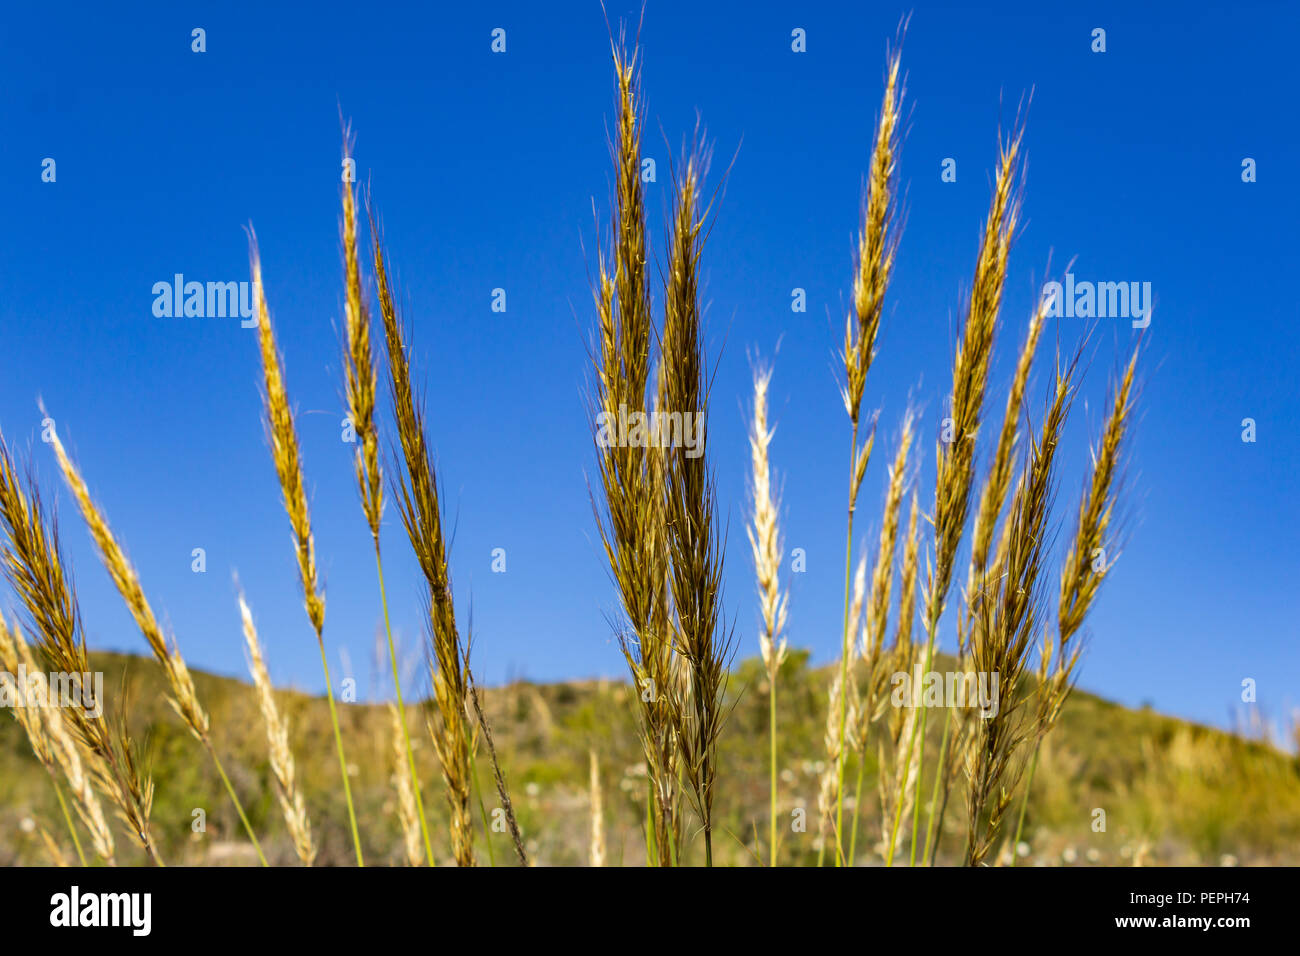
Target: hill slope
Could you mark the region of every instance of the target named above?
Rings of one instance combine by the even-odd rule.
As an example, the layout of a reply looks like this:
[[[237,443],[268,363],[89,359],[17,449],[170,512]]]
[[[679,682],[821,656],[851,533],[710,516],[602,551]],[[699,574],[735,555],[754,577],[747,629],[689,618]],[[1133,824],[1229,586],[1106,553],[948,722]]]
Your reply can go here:
[[[1078,691],[1043,751],[1023,838],[1032,848],[1026,863],[1151,863],[1300,863],[1300,762],[1268,746],[1147,711],[1132,711]],[[643,863],[644,780],[624,684],[588,682],[539,685],[521,682],[485,691],[484,698],[530,855],[537,864],[585,864],[590,840],[589,749],[599,754],[609,865]],[[256,863],[215,771],[165,702],[161,672],[150,658],[92,653],[92,664],[103,671],[110,706],[127,694],[131,729],[145,745],[156,786],[153,827],[164,857],[170,863]],[[746,660],[733,675],[731,687],[737,702],[726,727],[716,813],[722,827],[714,850],[723,863],[755,863],[756,835],[767,833],[767,697],[760,668]],[[780,688],[782,861],[815,863],[817,774],[821,767],[826,678],[796,654],[787,663]],[[297,862],[274,799],[261,719],[251,685],[195,671],[197,691],[212,715],[213,738],[272,863]],[[391,726],[385,706],[355,702],[339,708],[368,863],[402,863],[393,787]],[[51,859],[32,824],[38,821],[73,854],[49,778],[34,758],[21,729],[7,712],[0,719],[0,864],[45,864]],[[351,850],[325,700],[284,691],[280,702],[291,723],[294,751],[323,864],[351,862]],[[410,716],[437,853],[449,855],[440,779],[419,706],[413,705]],[[874,795],[874,764],[868,761],[858,863],[878,862],[879,805]],[[964,808],[958,791],[946,816],[943,860],[958,852],[964,830]],[[480,839],[480,863],[513,863],[508,834],[490,831],[490,844]],[[486,816],[498,803],[485,754],[477,766]],[[798,807],[807,811],[808,833],[793,832],[789,822]],[[138,855],[119,831],[119,862],[137,862]],[[1105,810],[1106,832],[1093,832],[1097,809]],[[697,853],[687,826],[687,862]]]

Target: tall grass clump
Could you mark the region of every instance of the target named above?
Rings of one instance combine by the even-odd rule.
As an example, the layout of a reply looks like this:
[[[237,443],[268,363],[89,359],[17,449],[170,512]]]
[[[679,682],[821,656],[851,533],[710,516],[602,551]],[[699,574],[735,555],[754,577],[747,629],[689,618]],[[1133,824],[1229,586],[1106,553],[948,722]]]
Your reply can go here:
[[[259,344],[264,376],[264,403],[273,460],[293,534],[296,555],[307,614],[316,636],[326,685],[327,696],[356,858],[359,866],[364,866],[364,861],[346,760],[323,638],[325,602],[318,583],[313,536],[293,413],[289,404],[284,378],[283,364],[275,338],[266,301],[256,241],[250,232],[250,259]]]
[[[743,666],[744,683],[766,684],[768,699],[743,711],[752,739],[722,737],[735,697],[728,684],[735,638],[723,611],[724,534],[708,441],[713,364],[707,354],[701,273],[715,196],[704,193],[709,155],[698,139],[673,168],[658,280],[649,275],[639,51],[611,38],[615,85],[610,216],[598,229],[588,408],[598,474],[588,492],[619,605],[610,623],[632,677],[630,707],[609,712],[607,686],[567,688],[550,699],[568,712],[556,721],[541,690],[499,707],[515,725],[494,736],[471,665],[472,629],[459,625],[452,590],[447,520],[406,323],[397,305],[383,238],[367,205],[370,249],[362,249],[357,192],[349,177],[341,188],[343,398],[355,444],[351,459],[373,550],[395,701],[358,714],[392,785],[400,843],[385,855],[413,866],[438,863],[422,797],[387,596],[381,532],[386,494],[393,498],[418,566],[432,690],[422,709],[444,783],[450,855],[457,866],[477,866],[479,820],[489,865],[496,865],[487,783],[476,771],[482,741],[518,863],[550,853],[551,841],[525,842],[499,755],[521,745],[529,785],[586,771],[587,805],[570,801],[567,833],[593,867],[623,856],[629,806],[650,866],[726,863],[731,816],[741,802],[754,817],[751,839],[732,838],[761,865],[779,863],[780,752],[813,755],[784,772],[809,774],[816,789],[816,863],[858,864],[860,829],[870,856],[934,865],[942,850],[970,867],[994,863],[1022,834],[1037,771],[1045,816],[1063,821],[1074,785],[1125,804],[1141,860],[1170,815],[1204,853],[1220,852],[1236,828],[1221,782],[1236,769],[1253,781],[1247,799],[1296,801],[1295,761],[1264,741],[1237,751],[1226,736],[1191,730],[1153,714],[1138,715],[1133,745],[1088,755],[1049,742],[1078,679],[1089,616],[1120,551],[1117,535],[1137,401],[1140,342],[1116,376],[1076,506],[1061,524],[1054,512],[1069,416],[1082,387],[1086,328],[1072,354],[1059,348],[1041,406],[1030,400],[1039,345],[1048,329],[1048,300],[1034,304],[1003,393],[989,386],[1011,247],[1021,220],[1022,127],[999,136],[996,170],[969,291],[961,302],[935,450],[933,502],[915,479],[923,467],[916,407],[909,396],[890,452],[878,522],[865,542],[857,513],[881,414],[863,407],[901,234],[898,167],[904,88],[899,51],[889,50],[855,241],[852,301],[835,372],[851,427],[840,657],[822,675],[788,644],[789,581],[782,581],[781,496],[774,480],[770,366],[755,367],[748,439],[746,525],[758,594],[757,661]],[[0,673],[0,690],[52,786],[78,861],[116,864],[117,847],[103,811],[114,808],[147,859],[163,866],[152,828],[154,781],[127,729],[167,708],[13,706],[10,673]],[[24,614],[12,624],[0,615],[0,668],[90,673],[85,630],[59,536],[32,470],[21,474],[0,435],[0,563]],[[323,636],[324,608],[299,439],[251,230],[250,259],[268,441],[292,535],[304,606],[321,654],[329,715],[357,865],[366,865]],[[45,435],[100,558],[162,671],[154,685],[211,759],[264,866],[267,861],[213,743],[212,721],[179,648],[157,620],[136,570],[53,427]],[[251,612],[241,592],[238,603],[256,702],[266,729],[269,779],[299,862],[313,866],[321,837],[308,818],[306,797],[320,753],[294,755]],[[1120,708],[1076,696],[1065,719],[1072,736],[1122,730]],[[762,858],[762,787],[719,793],[724,768],[761,764],[767,758],[768,853]],[[380,453],[379,375],[387,377],[395,435],[387,462]],[[63,866],[72,858],[44,823],[35,824],[50,860]],[[950,674],[933,671],[949,619],[956,656]],[[597,746],[622,776],[603,790]],[[964,811],[944,830],[948,801],[959,791]],[[372,319],[378,310],[385,356],[376,357]],[[373,266],[376,300],[368,299],[363,273]],[[215,689],[203,697],[220,714]]]
[[[721,621],[722,544],[716,525],[716,492],[707,457],[708,371],[705,361],[699,271],[709,207],[700,196],[707,156],[697,145],[674,174],[664,274],[664,314],[652,404],[647,394],[654,329],[646,271],[645,213],[640,160],[643,118],[639,98],[637,55],[613,42],[617,96],[617,130],[612,147],[615,169],[612,251],[602,251],[595,298],[599,325],[591,408],[604,508],[593,501],[601,537],[628,623],[616,629],[639,696],[638,725],[648,770],[647,855],[662,865],[677,865],[681,848],[679,794],[687,794],[700,820],[706,865],[712,865],[717,746],[725,718],[725,697],[732,642]],[[623,434],[623,422],[648,422],[644,428],[634,424]]]
[[[0,434],[0,519],[4,532],[2,549],[5,576],[26,610],[31,631],[38,636],[40,649],[53,670],[71,674],[91,673],[78,605],[64,562],[56,530],[46,517],[34,476],[29,473],[26,483],[19,476],[7,445]],[[163,866],[150,826],[154,787],[150,773],[142,767],[122,713],[111,724],[101,701],[82,699],[85,706],[62,708],[76,738],[88,756],[87,765],[94,785],[110,800],[134,840],[154,865]]]
[[[670,618],[671,593],[665,496],[668,466],[667,455],[657,447],[639,447],[607,432],[622,416],[645,415],[653,329],[646,269],[645,209],[641,178],[641,132],[643,123],[636,54],[615,43],[612,54],[616,77],[617,119],[612,151],[615,170],[611,251],[601,254],[595,300],[599,326],[591,410],[603,507],[592,497],[601,539],[621,601],[626,624],[616,624],[616,633],[633,678],[640,736],[647,769],[647,859],[660,866],[676,865],[680,844],[678,739],[672,711],[677,668]]]

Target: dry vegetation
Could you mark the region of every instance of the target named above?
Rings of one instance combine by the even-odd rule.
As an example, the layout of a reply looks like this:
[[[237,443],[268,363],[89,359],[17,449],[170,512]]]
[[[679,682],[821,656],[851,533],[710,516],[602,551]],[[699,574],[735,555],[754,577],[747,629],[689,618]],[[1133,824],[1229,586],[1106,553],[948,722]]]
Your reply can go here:
[[[1030,381],[1045,320],[1041,304],[1029,318],[999,420],[988,392],[1008,259],[1021,214],[1021,133],[1000,139],[993,192],[958,330],[944,418],[935,428],[933,490],[916,487],[925,447],[914,410],[899,407],[875,541],[857,542],[854,523],[882,412],[862,409],[899,242],[898,171],[904,80],[899,53],[889,56],[871,155],[841,360],[850,440],[841,657],[821,672],[786,645],[776,430],[767,415],[772,368],[754,373],[748,533],[761,614],[755,659],[740,663],[721,597],[723,550],[712,469],[744,467],[705,452],[711,378],[698,285],[711,208],[707,149],[696,145],[675,170],[662,288],[651,291],[640,159],[644,117],[637,53],[615,44],[614,193],[595,286],[590,402],[596,461],[592,505],[622,613],[615,624],[631,683],[476,688],[454,605],[437,472],[379,229],[370,215],[370,257],[395,432],[392,461],[380,461],[379,381],[353,185],[342,184],[345,397],[356,440],[355,470],[361,506],[371,532],[395,704],[336,706],[324,646],[325,614],[294,414],[255,242],[250,247],[267,436],[290,527],[306,615],[321,655],[327,693],[323,702],[272,689],[251,610],[239,599],[253,688],[191,672],[155,617],[137,573],[58,436],[50,433],[55,460],[102,560],[154,659],[89,658],[66,559],[34,478],[0,445],[0,559],[23,616],[0,622],[0,665],[122,672],[122,688],[99,718],[77,708],[18,708],[0,733],[0,860],[68,862],[65,837],[80,862],[471,865],[481,862],[627,864],[1015,864],[1018,844],[1031,862],[1217,862],[1224,856],[1279,862],[1276,837],[1300,833],[1298,766],[1275,748],[1072,695],[1089,612],[1116,559],[1115,524],[1136,401],[1138,349],[1116,377],[1058,570],[1048,544],[1058,523],[1059,442],[1083,380],[1085,337],[1055,359],[1046,396],[1036,403]],[[380,531],[386,490],[393,498],[425,582],[431,693],[413,709],[404,702],[388,616]],[[630,412],[699,422],[700,455],[673,441],[606,441],[597,420]],[[899,696],[897,678],[935,674],[972,689],[996,674],[995,706]],[[940,656],[940,626],[952,609],[958,653]],[[103,807],[114,809],[132,845],[117,845]],[[423,794],[441,776],[442,804]],[[193,829],[195,808],[205,811],[206,830]]]

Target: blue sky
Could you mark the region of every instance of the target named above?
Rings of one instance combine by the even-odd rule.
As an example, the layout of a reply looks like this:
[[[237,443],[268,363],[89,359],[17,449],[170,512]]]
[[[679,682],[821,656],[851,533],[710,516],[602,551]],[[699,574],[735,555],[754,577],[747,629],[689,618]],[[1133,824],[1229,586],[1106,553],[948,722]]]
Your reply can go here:
[[[476,666],[487,681],[623,674],[606,619],[618,607],[595,533],[585,481],[594,464],[584,405],[596,210],[603,223],[610,179],[611,68],[605,19],[597,3],[417,5],[373,15],[367,5],[324,3],[289,10],[254,3],[24,6],[5,10],[0,46],[5,105],[0,151],[8,225],[0,239],[0,428],[54,486],[54,457],[37,437],[42,396],[191,666],[244,675],[232,573],[247,589],[277,682],[318,690],[322,680],[262,426],[255,335],[231,318],[155,318],[151,286],[178,273],[199,281],[247,280],[246,223],[256,228],[302,442],[327,602],[326,641],[368,691],[379,611],[373,561],[340,422],[339,106],[353,121],[360,178],[371,180],[410,321],[450,523],[456,599],[463,619],[473,610]],[[642,32],[649,125],[644,151],[659,162],[659,183],[648,186],[652,238],[661,237],[669,157],[700,118],[715,149],[715,176],[736,155],[705,258],[709,343],[718,363],[709,447],[729,536],[725,605],[746,656],[755,653],[756,604],[744,530],[750,354],[777,355],[772,397],[787,546],[806,549],[808,572],[792,576],[790,638],[825,663],[837,652],[841,612],[847,422],[839,401],[834,354],[849,298],[854,234],[887,43],[906,12],[907,131],[900,162],[907,218],[865,406],[881,409],[881,441],[862,495],[859,545],[875,540],[886,462],[909,399],[920,409],[927,460],[948,383],[953,340],[986,208],[997,136],[1029,91],[1025,227],[1012,253],[993,388],[1003,390],[1037,287],[1070,263],[1078,280],[1151,282],[1156,306],[1142,364],[1141,418],[1132,449],[1126,549],[1093,615],[1082,686],[1121,701],[1222,724],[1249,677],[1272,716],[1300,704],[1295,473],[1300,457],[1293,405],[1300,335],[1292,276],[1297,245],[1295,7],[1244,3],[1225,14],[1182,4],[1000,4],[994,12],[956,4],[650,3]],[[1137,334],[1126,320],[1100,320],[1064,454],[1059,515],[1072,513],[1111,377]],[[62,490],[63,531],[93,646],[145,651]],[[395,626],[408,649],[422,641],[418,574],[391,506],[384,537]],[[1084,322],[1061,318],[1044,339],[1072,347]],[[638,18],[639,3],[613,3],[608,16]],[[930,460],[918,478],[924,506],[934,487]],[[192,28],[206,29],[207,53],[190,52]],[[507,573],[491,573],[491,550],[506,548]],[[791,312],[792,288],[807,290],[807,313]],[[1089,50],[1094,27],[1108,31],[1104,55]],[[490,311],[492,289],[507,289],[507,312]],[[791,52],[792,29],[807,30],[807,53]],[[940,182],[940,163],[957,160],[957,182]],[[207,573],[191,572],[193,548],[206,549]],[[1256,159],[1258,182],[1242,183],[1243,158]],[[507,53],[490,52],[495,27],[506,29]],[[56,182],[41,182],[43,158],[56,159]],[[1041,402],[1048,363],[1040,361],[1033,401]],[[1240,440],[1245,417],[1257,421],[1257,442]]]

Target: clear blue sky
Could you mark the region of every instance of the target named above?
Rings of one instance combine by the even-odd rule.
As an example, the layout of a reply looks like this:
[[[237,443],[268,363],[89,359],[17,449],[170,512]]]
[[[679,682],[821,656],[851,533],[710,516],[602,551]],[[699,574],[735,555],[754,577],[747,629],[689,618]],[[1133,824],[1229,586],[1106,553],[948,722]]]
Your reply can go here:
[[[262,429],[255,334],[230,318],[155,319],[151,286],[178,273],[204,282],[248,279],[244,224],[255,224],[299,423],[327,601],[326,636],[334,662],[344,645],[365,693],[379,612],[371,551],[340,426],[339,104],[354,123],[360,177],[371,176],[410,318],[454,540],[451,556],[461,618],[473,608],[477,666],[485,680],[621,675],[625,666],[605,622],[617,604],[595,533],[585,482],[594,462],[584,407],[594,198],[603,218],[610,177],[605,135],[612,111],[608,34],[598,3],[334,4],[8,5],[3,16],[0,63],[5,99],[0,167],[7,189],[0,275],[0,428],[55,483],[53,456],[37,439],[41,395],[193,667],[245,674],[231,573],[247,587],[277,682],[320,689],[319,661],[301,604],[289,535]],[[1297,331],[1296,7],[1246,3],[1218,13],[1191,4],[917,4],[682,3],[649,0],[642,34],[650,127],[645,146],[661,172],[647,199],[660,237],[668,155],[701,115],[721,169],[739,149],[706,256],[710,343],[719,358],[709,450],[730,532],[725,594],[744,656],[754,654],[757,611],[743,526],[750,352],[778,353],[773,392],[787,544],[807,550],[808,572],[793,578],[790,637],[826,663],[839,643],[847,422],[838,398],[834,355],[849,297],[852,245],[887,42],[907,11],[908,129],[900,163],[908,217],[865,404],[881,408],[882,440],[862,495],[861,541],[875,540],[885,463],[909,396],[919,405],[928,459],[987,199],[997,134],[1028,90],[1026,226],[1013,252],[994,387],[1002,390],[1038,284],[1072,259],[1078,279],[1151,281],[1155,302],[1130,479],[1128,545],[1095,613],[1082,684],[1113,699],[1221,723],[1250,676],[1270,714],[1300,704],[1296,391]],[[1060,515],[1072,511],[1110,376],[1136,335],[1126,320],[1102,320],[1066,445]],[[145,651],[62,490],[63,529],[93,646]],[[418,577],[394,509],[384,525],[395,624],[408,648],[422,639]],[[1083,322],[1060,318],[1044,340],[1073,344]],[[489,51],[492,28],[507,29],[507,54]],[[494,547],[507,549],[507,574],[490,573]],[[1107,53],[1090,52],[1092,28],[1107,29]],[[636,3],[612,3],[609,18],[638,17]],[[191,28],[207,30],[207,53],[191,53]],[[808,312],[791,313],[792,288],[807,289]],[[957,159],[957,183],[939,181],[944,157]],[[190,571],[194,547],[207,549],[207,574]],[[1242,158],[1257,160],[1258,182],[1241,182]],[[507,313],[490,311],[494,287],[507,289]],[[807,30],[807,53],[790,51],[793,28]],[[57,160],[57,182],[41,182],[43,158]],[[1257,443],[1241,442],[1244,417],[1257,421]],[[923,504],[932,496],[932,467],[920,476]]]

